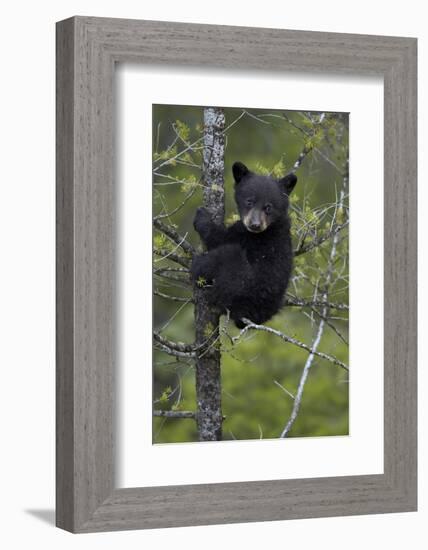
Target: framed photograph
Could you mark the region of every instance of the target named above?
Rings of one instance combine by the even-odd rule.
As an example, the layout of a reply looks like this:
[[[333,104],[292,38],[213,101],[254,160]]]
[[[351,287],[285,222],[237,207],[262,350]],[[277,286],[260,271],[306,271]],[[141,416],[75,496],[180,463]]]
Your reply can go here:
[[[57,526],[73,532],[86,532],[410,511],[417,507],[416,397],[416,39],[129,20],[75,17],[57,23]]]
[[[349,239],[348,144],[349,114],[340,112],[307,112],[283,110],[155,104],[152,111],[153,135],[154,282],[153,443],[268,439],[291,436],[348,435],[348,311],[348,261]],[[315,391],[306,398],[307,414],[298,415],[307,375],[314,362],[327,368],[312,372],[306,391]],[[173,338],[182,342],[194,341],[194,348],[179,351]],[[130,221],[132,214],[124,207],[122,217]],[[204,195],[215,204],[205,207]],[[301,379],[301,386],[296,395],[286,388],[298,388]],[[284,334],[283,327],[293,327],[291,333]],[[171,422],[172,418],[189,420],[185,422]],[[331,377],[328,390],[324,383]],[[340,368],[328,368],[328,362]]]

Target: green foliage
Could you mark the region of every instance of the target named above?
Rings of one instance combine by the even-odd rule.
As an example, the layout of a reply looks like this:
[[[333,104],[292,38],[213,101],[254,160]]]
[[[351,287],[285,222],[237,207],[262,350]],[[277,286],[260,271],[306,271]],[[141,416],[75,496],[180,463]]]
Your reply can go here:
[[[171,243],[169,239],[162,233],[156,233],[154,236],[154,245],[155,249],[168,249],[168,247],[171,247]]]
[[[231,225],[240,220],[240,217],[238,213],[232,213],[226,218],[225,223],[227,226]]]
[[[163,161],[173,166],[176,166],[176,161],[172,159],[177,155],[177,148],[178,147],[174,146],[159,152],[161,153],[154,152],[153,155],[154,161]]]
[[[169,399],[170,396],[172,392],[172,388],[169,386],[167,387],[166,387],[159,398],[159,403],[164,404],[168,403]]]
[[[275,178],[279,178],[283,177],[286,172],[286,168],[284,164],[283,159],[282,158],[280,161],[275,164],[273,168],[271,173]]]
[[[184,142],[188,142],[190,135],[190,129],[188,125],[181,121],[177,119],[175,122],[175,126],[177,134]]]
[[[201,276],[197,279],[196,283],[198,286],[198,287],[202,288],[207,284],[207,280],[202,276]]]
[[[264,165],[259,161],[258,160],[255,164],[255,168],[252,170],[255,172],[264,175],[268,175],[270,174],[270,170]]]
[[[181,189],[185,194],[189,193],[194,190],[197,186],[198,185],[198,181],[195,175],[193,174],[189,174],[188,176],[182,179]]]

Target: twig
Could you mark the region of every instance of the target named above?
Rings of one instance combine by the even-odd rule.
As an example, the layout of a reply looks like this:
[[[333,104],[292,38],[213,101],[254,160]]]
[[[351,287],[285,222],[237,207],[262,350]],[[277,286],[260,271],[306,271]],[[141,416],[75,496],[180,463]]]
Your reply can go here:
[[[243,110],[240,115],[236,117],[236,119],[223,130],[223,134],[226,134],[241,118],[247,114],[248,113],[244,110]]]
[[[160,261],[164,259],[169,259],[183,266],[183,267],[190,268],[190,259],[175,253],[174,251],[178,246],[174,250],[170,251],[163,249],[154,249],[153,252],[157,255],[162,257],[153,261],[155,262]]]
[[[274,384],[276,385],[281,389],[290,397],[294,400],[295,398],[295,396],[281,384],[276,380],[273,380]]]
[[[160,410],[153,410],[153,416],[157,417],[174,418],[196,418],[196,413],[191,411],[176,411],[166,410],[168,411]]]
[[[320,353],[316,351],[320,343],[328,314],[328,295],[337,248],[338,236],[337,230],[333,235],[332,247],[330,252],[323,296],[324,306],[322,312],[321,318],[315,338],[312,344],[312,350],[305,363],[299,383],[291,414],[289,419],[281,433],[280,438],[285,438],[292,427],[297,417],[299,411],[305,384],[315,356]],[[346,187],[347,179],[345,175],[343,182],[343,188],[340,196],[339,207],[343,204],[344,188]],[[335,223],[337,208],[333,218],[332,224]]]
[[[186,306],[187,305],[193,301],[189,297],[189,299],[180,305],[173,315],[171,315],[165,323],[159,330],[162,332],[166,329],[177,316]]]
[[[158,342],[156,342],[155,347],[159,350],[164,352],[170,355],[181,358],[193,358],[196,356],[195,352],[181,352],[183,351],[176,350]]]
[[[309,373],[310,368],[312,364],[314,358],[317,353],[316,350],[321,340],[322,335],[324,327],[324,321],[322,318],[318,328],[316,337],[312,344],[312,351],[308,357],[305,364],[302,375],[300,379],[298,388],[294,402],[292,411],[289,419],[287,423],[280,436],[280,438],[285,438],[290,430],[298,414],[303,393],[304,386]]]
[[[194,146],[199,143],[203,140],[203,137],[199,138],[187,147],[185,148],[174,156],[166,160],[154,168],[157,171],[166,165],[168,165],[174,162],[175,161],[184,154],[190,150],[194,150]],[[174,144],[178,139],[177,137],[176,140],[172,143]]]
[[[335,326],[330,320],[329,318],[325,316],[321,313],[315,308],[313,306],[312,311],[315,312],[317,316],[324,320],[327,325],[338,337],[346,346],[349,346],[349,342],[347,340],[343,335]],[[328,309],[328,305],[326,304],[326,305]]]
[[[187,290],[191,287],[191,283],[189,278],[185,278],[180,276],[174,275],[173,272],[162,269],[163,270],[154,269],[154,274],[160,284],[168,286],[176,286]]]
[[[311,150],[312,149],[305,146],[299,155],[292,168],[290,172],[288,173],[293,174],[298,170],[298,169],[307,155]]]
[[[314,240],[306,245],[303,244],[296,249],[295,248],[294,255],[295,257],[305,253],[317,247],[327,240],[333,236],[337,235],[340,231],[347,227],[349,223],[348,219],[347,221],[340,225],[335,226],[335,227],[323,235]]]
[[[331,362],[346,370],[350,370],[347,365],[335,357],[315,350],[304,343],[279,331],[279,330],[263,325],[258,325],[247,319],[243,318],[242,321],[246,323],[246,325],[237,336],[233,338],[234,343],[235,343],[250,330],[258,330],[270,333],[276,335],[286,342],[290,343]]]
[[[196,190],[196,185],[191,191],[191,192],[187,194],[183,201],[175,208],[172,211],[164,213],[159,214],[154,217],[154,220],[158,220],[168,218],[172,216],[183,208],[186,203],[192,198]]]
[[[324,153],[316,146],[312,150],[316,152],[329,164],[338,172],[342,175],[342,172],[338,166]],[[301,132],[304,136],[310,136],[311,133],[302,128],[293,121],[283,112],[283,118],[292,126]],[[319,122],[314,124],[321,125],[323,118],[320,118]],[[311,122],[314,123],[313,119]],[[321,114],[324,115],[324,113]]]
[[[158,268],[154,268],[152,272],[156,275],[162,275],[166,274],[175,273],[189,274],[190,272],[191,271],[187,268],[181,267],[162,267]]]
[[[154,290],[154,295],[173,301],[180,302],[191,302],[194,301],[190,298],[181,297],[165,294],[157,290]]]
[[[327,305],[324,302],[315,300],[306,300],[295,297],[286,294],[283,305],[285,306],[306,307],[319,307]],[[342,303],[336,303],[330,302],[327,304],[329,309],[344,310],[349,310],[349,305]]]
[[[173,242],[179,246],[188,254],[192,255],[195,251],[192,245],[183,237],[171,226],[165,224],[156,217],[153,219],[153,223],[156,228],[170,238]]]
[[[194,346],[190,344],[186,344],[181,342],[175,342],[167,339],[162,336],[156,332],[153,332],[153,337],[157,345],[164,351],[166,351],[172,355],[175,355],[179,357],[196,357],[196,350]]]

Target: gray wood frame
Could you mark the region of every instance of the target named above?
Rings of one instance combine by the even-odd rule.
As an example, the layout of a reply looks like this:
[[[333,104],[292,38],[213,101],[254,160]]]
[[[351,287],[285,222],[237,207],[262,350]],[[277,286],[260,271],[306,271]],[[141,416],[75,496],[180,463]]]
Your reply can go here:
[[[289,519],[416,510],[417,486],[416,417],[416,174],[416,39],[130,20],[76,17],[57,23],[57,457],[57,526],[73,532],[84,532]],[[380,475],[120,489],[114,487],[114,384],[115,194],[113,174],[114,144],[113,114],[115,62],[154,63],[257,70],[325,72],[383,75],[385,102],[385,210],[385,311],[384,474]]]

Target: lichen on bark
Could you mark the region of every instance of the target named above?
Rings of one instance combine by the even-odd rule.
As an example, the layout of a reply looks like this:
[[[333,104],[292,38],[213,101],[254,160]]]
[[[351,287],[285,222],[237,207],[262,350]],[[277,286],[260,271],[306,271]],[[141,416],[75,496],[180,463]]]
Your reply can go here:
[[[204,441],[222,440],[221,379],[221,355],[219,333],[219,313],[207,303],[206,296],[203,289],[195,285],[194,290],[196,338],[195,343],[199,350],[195,361],[196,373],[197,421],[199,440]],[[222,224],[224,220],[225,205],[224,196],[224,156],[225,142],[224,138],[225,118],[224,110],[216,107],[208,107],[204,109],[203,192],[204,205],[210,212],[215,223]]]

